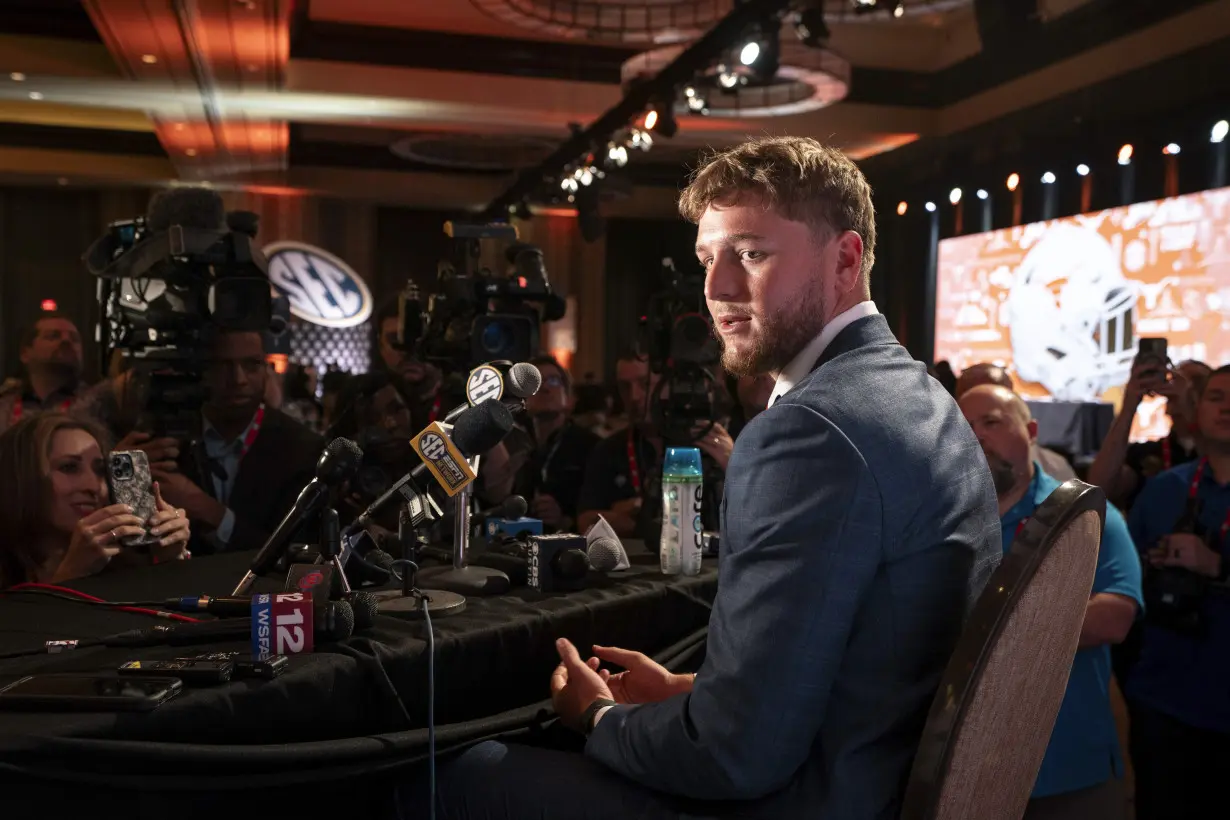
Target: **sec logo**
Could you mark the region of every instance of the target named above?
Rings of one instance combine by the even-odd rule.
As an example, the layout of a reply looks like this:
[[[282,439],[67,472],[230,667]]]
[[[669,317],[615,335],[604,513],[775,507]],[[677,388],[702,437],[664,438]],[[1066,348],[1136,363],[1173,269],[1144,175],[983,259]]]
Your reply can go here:
[[[288,297],[292,314],[306,322],[328,327],[344,328],[363,324],[371,317],[373,300],[367,284],[342,260],[323,250],[304,243],[286,241],[271,244],[264,249],[268,262],[268,276],[275,290]]]
[[[504,387],[502,375],[498,369],[489,365],[483,365],[474,369],[467,380],[466,391],[467,399],[471,405],[476,405],[484,401],[501,398]]]
[[[428,433],[420,439],[420,449],[424,458],[430,461],[437,461],[444,457],[447,453],[447,447],[441,436],[434,433]]]

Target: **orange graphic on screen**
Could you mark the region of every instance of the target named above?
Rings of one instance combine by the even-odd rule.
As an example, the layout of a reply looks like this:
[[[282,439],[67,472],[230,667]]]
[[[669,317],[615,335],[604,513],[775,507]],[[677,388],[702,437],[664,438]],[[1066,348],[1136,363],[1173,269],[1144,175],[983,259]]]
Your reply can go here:
[[[956,372],[982,361],[1006,366],[1023,397],[1070,401],[1118,401],[1141,337],[1165,337],[1173,363],[1195,358],[1216,367],[1230,361],[1230,187],[942,241],[939,247],[936,298],[935,361],[948,360]],[[1162,399],[1149,398],[1142,405],[1133,428],[1133,441],[1164,436],[1170,427]]]

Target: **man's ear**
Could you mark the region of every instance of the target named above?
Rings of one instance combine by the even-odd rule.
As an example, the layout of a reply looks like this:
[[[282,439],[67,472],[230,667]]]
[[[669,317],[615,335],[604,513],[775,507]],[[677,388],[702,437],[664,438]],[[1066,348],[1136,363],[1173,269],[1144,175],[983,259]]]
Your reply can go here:
[[[1036,420],[1031,419],[1027,425],[1027,429],[1029,434],[1030,444],[1037,444],[1038,424]]]
[[[862,270],[862,261],[864,249],[863,241],[860,235],[853,231],[847,230],[838,235],[834,241],[837,255],[836,278],[838,293],[845,294],[862,285],[863,281]]]

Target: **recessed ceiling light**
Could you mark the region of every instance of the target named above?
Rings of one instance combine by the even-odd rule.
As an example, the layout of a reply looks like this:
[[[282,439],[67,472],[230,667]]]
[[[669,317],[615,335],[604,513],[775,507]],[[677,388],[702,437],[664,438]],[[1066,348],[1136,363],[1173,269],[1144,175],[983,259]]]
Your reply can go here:
[[[194,148],[188,148],[185,152],[186,155],[190,157],[195,157],[197,154],[197,150]]]
[[[15,82],[22,82],[26,80],[26,75],[21,72],[10,72],[10,79]]]
[[[43,100],[43,94],[37,91],[33,91],[29,93],[29,98],[32,100]]]
[[[157,63],[158,59],[155,55],[151,54],[143,54],[142,57],[142,62],[146,64],[153,64]]]

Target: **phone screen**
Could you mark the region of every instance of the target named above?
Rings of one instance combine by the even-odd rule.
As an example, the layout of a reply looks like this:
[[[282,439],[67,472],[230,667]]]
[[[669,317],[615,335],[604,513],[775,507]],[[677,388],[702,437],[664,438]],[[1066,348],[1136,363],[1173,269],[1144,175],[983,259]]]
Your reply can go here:
[[[162,699],[177,688],[178,680],[147,678],[135,678],[71,675],[38,675],[25,678],[0,690],[0,698],[54,698],[77,699],[85,698]]]

